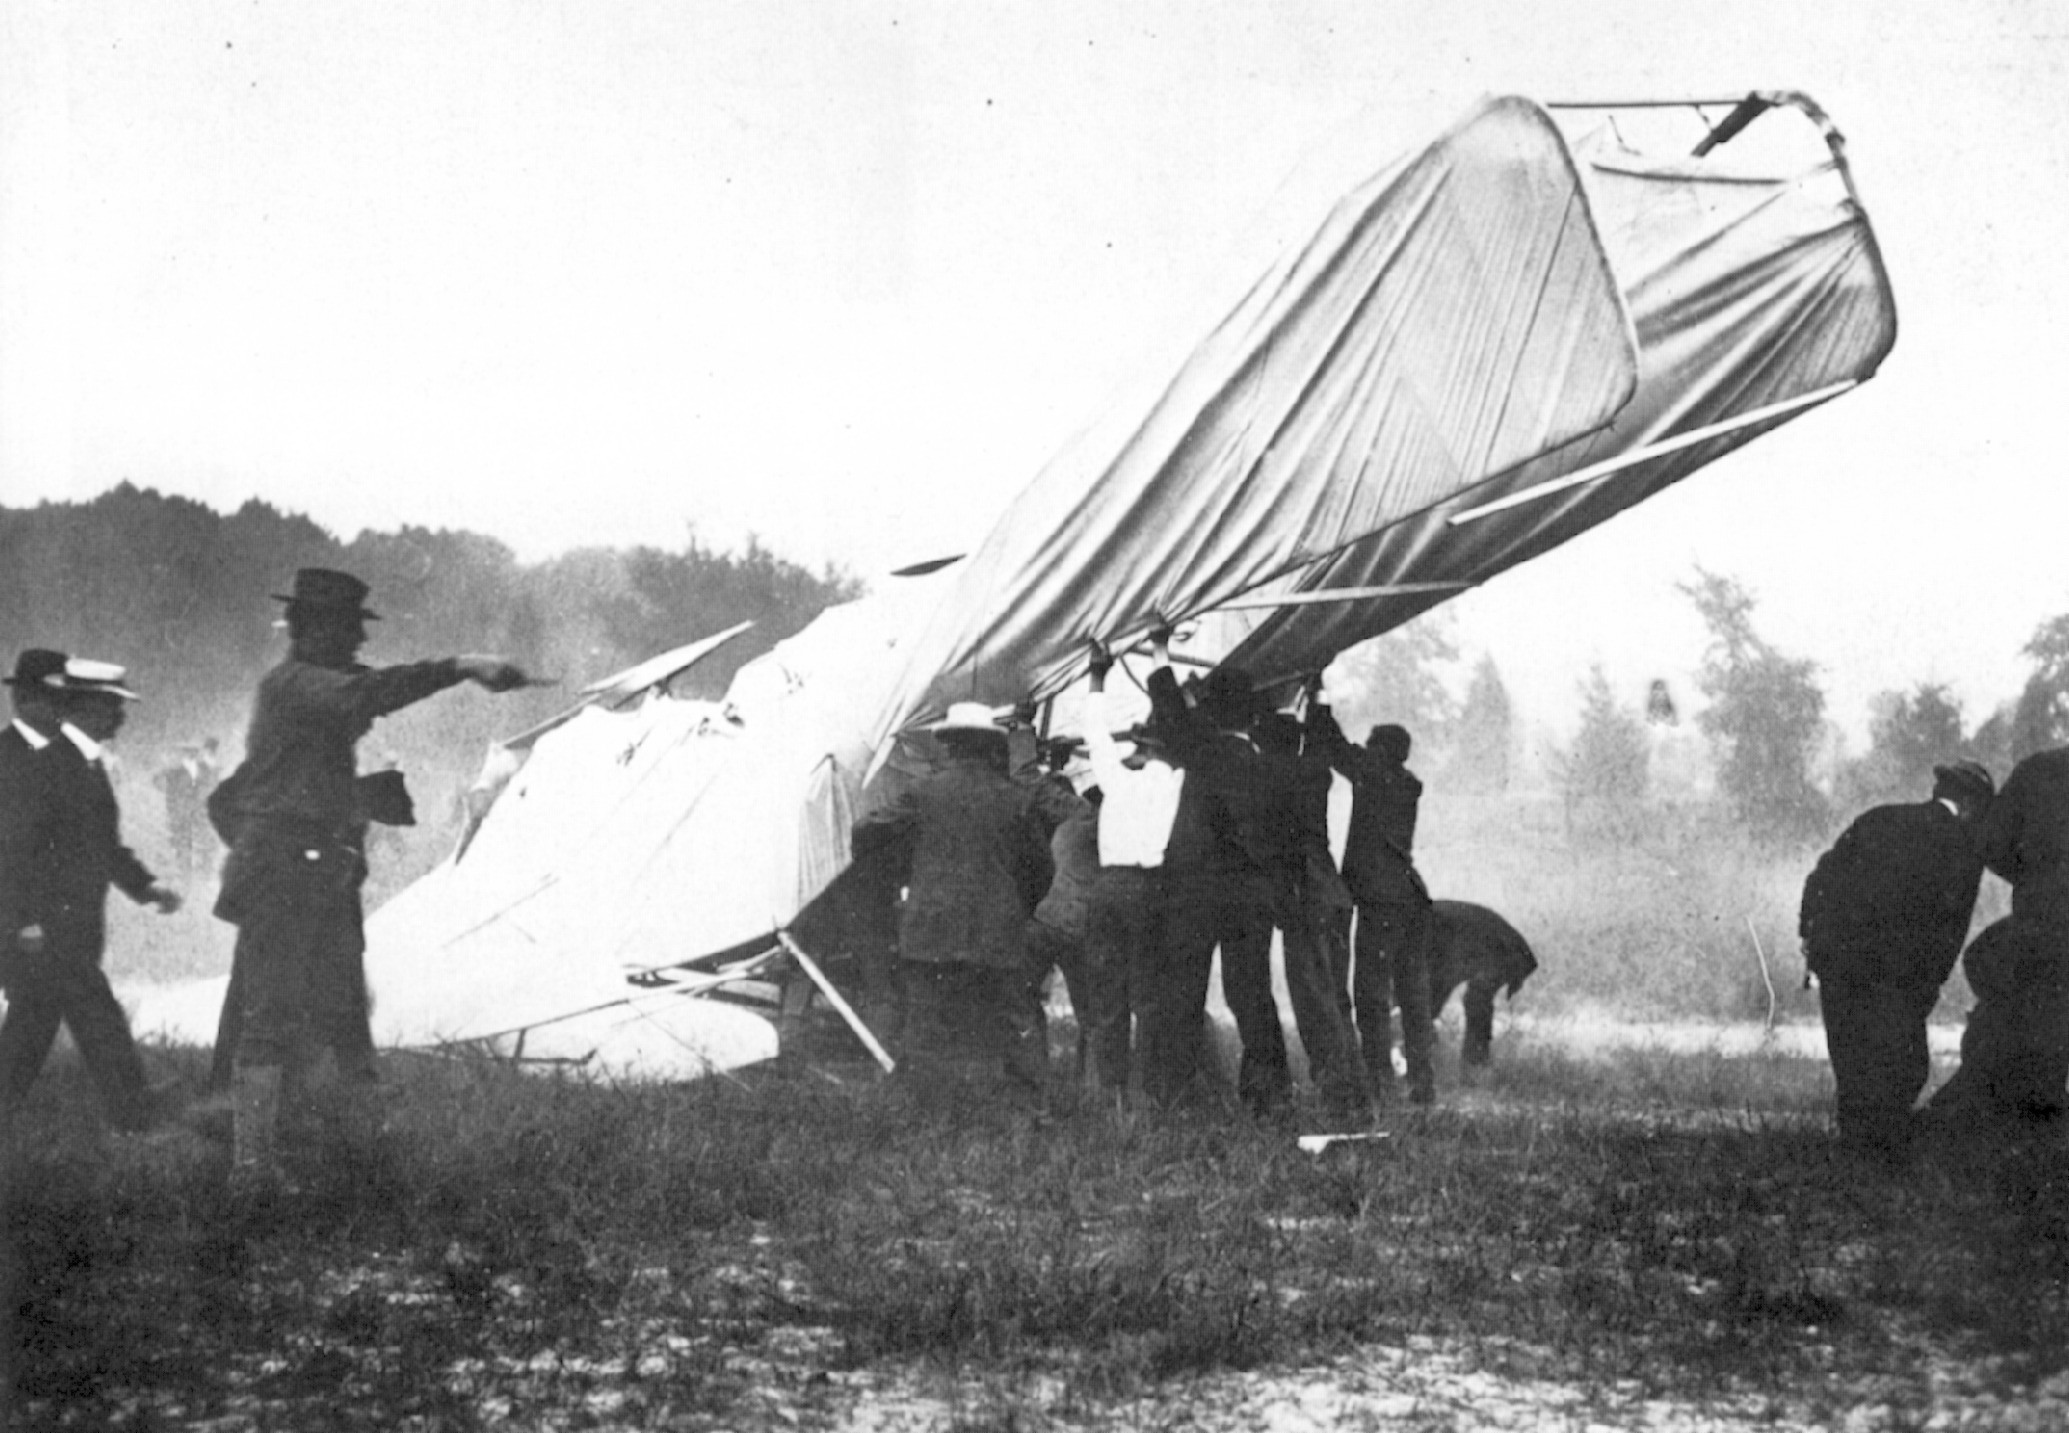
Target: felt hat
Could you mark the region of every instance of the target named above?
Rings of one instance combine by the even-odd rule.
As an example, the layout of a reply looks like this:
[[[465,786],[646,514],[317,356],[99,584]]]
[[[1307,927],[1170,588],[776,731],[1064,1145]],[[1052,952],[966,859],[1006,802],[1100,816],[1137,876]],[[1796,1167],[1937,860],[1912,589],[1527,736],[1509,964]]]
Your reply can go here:
[[[1957,794],[1988,801],[1995,796],[1995,783],[1988,770],[1980,762],[1965,759],[1934,766],[1935,790],[1945,788]]]
[[[296,570],[291,594],[273,594],[275,599],[303,609],[339,612],[350,611],[365,620],[379,620],[379,614],[365,608],[364,603],[370,591],[368,585],[350,573],[324,568],[309,567]]]
[[[20,651],[12,674],[1,681],[10,686],[47,688],[53,690],[62,689],[64,672],[69,659],[65,653],[51,649],[30,648]]]

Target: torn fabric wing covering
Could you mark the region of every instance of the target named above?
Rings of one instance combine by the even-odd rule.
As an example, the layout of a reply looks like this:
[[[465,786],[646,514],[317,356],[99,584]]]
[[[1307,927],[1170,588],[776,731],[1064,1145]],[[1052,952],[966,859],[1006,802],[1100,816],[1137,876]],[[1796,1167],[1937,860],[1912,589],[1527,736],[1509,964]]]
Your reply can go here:
[[[1451,517],[1687,433],[1871,376],[1896,339],[1895,306],[1867,218],[1852,197],[1836,156],[1806,171],[1748,172],[1715,162],[1652,158],[1626,149],[1607,125],[1575,144],[1612,263],[1622,280],[1641,346],[1639,393],[1608,428],[1349,547],[1277,585],[1286,592],[1438,582],[1474,585],[1547,551],[1659,492],[1803,408],[1637,462],[1588,484],[1455,525]],[[1318,671],[1334,654],[1404,623],[1450,595],[1438,592],[1219,614],[1203,624],[1194,650],[1236,661],[1265,681]]]
[[[1439,140],[1359,184],[1263,276],[1150,397],[1132,396],[1048,464],[955,573],[956,586],[910,653],[900,701],[882,717],[880,738],[963,699],[1004,704],[1051,691],[1081,666],[1085,639],[1141,633],[1162,618],[1187,618],[1607,423],[1635,390],[1636,357],[1631,329],[1570,155],[1550,115],[1529,100],[1488,99]]]
[[[544,1023],[626,983],[626,971],[705,961],[788,927],[847,865],[849,824],[896,786],[900,736],[955,699],[1006,704],[1063,691],[1081,670],[1087,637],[1124,641],[1165,620],[1202,616],[1193,649],[1277,678],[1319,670],[1339,652],[1444,600],[1440,592],[1241,612],[1214,609],[1242,594],[1484,580],[1601,522],[1763,430],[1765,422],[1718,435],[1594,482],[1454,526],[1452,515],[1710,424],[1870,373],[1894,338],[1890,302],[1865,219],[1839,185],[1769,175],[1714,180],[1715,164],[1654,161],[1591,137],[1571,147],[1544,110],[1524,100],[1486,100],[1434,144],[1354,185],[1209,331],[1188,359],[1052,460],[967,558],[830,611],[739,673],[722,706],[656,697],[634,712],[594,711],[538,737],[528,763],[483,819],[472,846],[379,911],[369,923],[369,966],[385,1041],[420,1044]]]

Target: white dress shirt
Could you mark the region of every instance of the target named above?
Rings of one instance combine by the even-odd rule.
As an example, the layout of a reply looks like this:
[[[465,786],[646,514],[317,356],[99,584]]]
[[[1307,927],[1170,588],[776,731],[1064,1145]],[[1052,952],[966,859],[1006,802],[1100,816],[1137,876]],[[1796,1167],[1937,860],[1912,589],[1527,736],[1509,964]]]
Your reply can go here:
[[[1138,769],[1127,766],[1109,730],[1104,693],[1091,692],[1085,706],[1085,735],[1092,772],[1103,794],[1097,828],[1101,866],[1160,869],[1178,806],[1184,775],[1181,770],[1153,757]]]

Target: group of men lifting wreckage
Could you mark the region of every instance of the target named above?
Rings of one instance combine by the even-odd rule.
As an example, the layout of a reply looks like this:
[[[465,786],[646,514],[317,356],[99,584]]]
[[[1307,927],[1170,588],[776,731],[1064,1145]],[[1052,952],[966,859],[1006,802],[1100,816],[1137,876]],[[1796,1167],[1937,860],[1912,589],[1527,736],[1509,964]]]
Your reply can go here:
[[[895,929],[864,958],[864,1020],[897,1046],[900,1064],[924,1082],[988,1080],[1026,1099],[1040,1099],[1048,1070],[1041,987],[1060,970],[1078,1030],[1077,1076],[1089,1091],[1121,1095],[1135,1079],[1150,1103],[1218,1105],[1229,1094],[1208,1049],[1207,991],[1215,952],[1242,1049],[1235,1093],[1255,1115],[1290,1114],[1294,1085],[1272,977],[1272,938],[1280,934],[1286,990],[1326,1124],[1361,1129],[1395,1087],[1390,1007],[1399,1006],[1409,1101],[1433,1101],[1433,1007],[1468,975],[1459,960],[1472,954],[1466,1060],[1486,1060],[1495,988],[1516,988],[1536,965],[1526,942],[1490,911],[1452,904],[1443,963],[1437,963],[1439,914],[1413,862],[1421,783],[1407,765],[1411,735],[1399,725],[1376,726],[1362,747],[1348,740],[1310,682],[1304,720],[1273,708],[1238,667],[1219,665],[1186,690],[1171,670],[1168,628],[1151,632],[1150,719],[1115,737],[1104,686],[1115,658],[1095,644],[1081,742],[1089,767],[1082,792],[1060,773],[1081,743],[1034,743],[1036,760],[1015,763],[1016,735],[981,704],[955,703],[931,729],[942,763],[854,827],[852,850],[880,912],[896,907]],[[1335,773],[1355,792],[1343,866],[1331,854],[1327,802]]]
[[[1263,954],[1281,933],[1293,1013],[1329,1122],[1361,1123],[1392,1075],[1384,1012],[1402,1007],[1409,1100],[1431,1099],[1430,1010],[1454,982],[1431,953],[1456,918],[1415,879],[1409,733],[1382,725],[1357,746],[1341,732],[1307,677],[1353,646],[1563,544],[1872,377],[1896,339],[1894,297],[1835,127],[1804,95],[1759,91],[1743,98],[1545,106],[1517,95],[1485,98],[1429,143],[1376,167],[1365,135],[1345,131],[1340,186],[1294,197],[1294,241],[1241,281],[1175,370],[1153,374],[1051,459],[955,567],[837,608],[739,671],[722,705],[684,719],[641,758],[708,804],[694,812],[645,803],[638,872],[666,872],[666,900],[652,900],[598,856],[577,872],[561,832],[528,827],[517,802],[492,809],[417,908],[450,906],[467,924],[395,946],[472,993],[528,959],[557,991],[587,959],[585,993],[623,1000],[631,966],[653,979],[750,942],[784,941],[809,973],[813,922],[840,880],[867,891],[881,933],[864,963],[858,1031],[883,1029],[909,1060],[1027,1087],[1040,977],[1061,966],[1085,1034],[1085,1079],[1175,1105],[1210,1098],[1205,992],[1216,947],[1243,1048],[1236,1095],[1267,1116],[1286,1108],[1291,1075]],[[231,1074],[238,1168],[266,1168],[293,1048],[314,1038],[352,1070],[365,1013],[359,893],[370,791],[357,776],[352,745],[375,718],[466,679],[500,692],[528,679],[494,657],[363,669],[364,583],[307,568],[287,600],[292,653],[261,685],[242,769],[217,790],[231,852],[218,911],[241,925],[231,1007],[246,1016]],[[1839,954],[1882,928],[1806,913],[1806,939],[1836,1009],[1866,1012],[1834,1034],[1845,1107],[1869,1068],[1883,1102],[1914,1099],[1916,994],[1880,1000],[1881,965]],[[51,975],[57,945],[98,970],[99,917],[59,939],[21,892],[45,879],[9,833],[0,934],[26,1078],[90,980]],[[1082,734],[1097,796],[1058,787],[1055,753],[993,720],[1009,704],[1103,681],[1115,656],[1093,639],[1153,642],[1152,712],[1123,755],[1096,695]],[[2015,1003],[2054,979],[2053,887],[2068,841],[2021,835],[1978,856],[2014,881],[2014,930],[1998,937]],[[25,735],[0,767],[46,827],[93,782],[49,779],[61,720],[23,709]],[[109,882],[153,900],[98,795],[89,874],[61,903],[97,909]],[[47,707],[121,678],[23,656],[13,691]],[[1807,150],[1729,156],[1727,142],[1767,113],[1797,115]],[[1220,663],[1187,689],[1161,658],[1178,620],[1215,629],[1197,648]],[[1321,796],[1332,772],[1354,785],[1350,842],[1341,871],[1329,863]],[[496,1039],[585,1015],[542,1001],[453,1038]],[[907,735],[932,727],[941,769],[878,780]],[[1696,122],[1697,143],[1634,144],[1644,116]],[[522,902],[504,902],[483,847],[525,866]],[[1495,932],[1510,959],[1491,984],[1512,986],[1530,967],[1527,945]],[[1468,1056],[1485,1054],[1485,980],[1469,1001]],[[1264,705],[1306,691],[1300,719]],[[1906,1031],[1895,1054],[1875,1043],[1895,1019]],[[1999,806],[2032,784],[2014,772]]]

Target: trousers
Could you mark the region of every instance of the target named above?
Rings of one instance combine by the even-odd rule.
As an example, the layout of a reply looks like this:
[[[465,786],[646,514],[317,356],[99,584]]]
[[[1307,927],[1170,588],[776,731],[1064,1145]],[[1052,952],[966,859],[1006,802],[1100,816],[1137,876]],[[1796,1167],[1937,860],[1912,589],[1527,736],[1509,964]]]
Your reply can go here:
[[[1411,1092],[1418,1099],[1427,1098],[1434,1088],[1434,1004],[1432,996],[1431,960],[1434,941],[1434,912],[1427,900],[1359,902],[1356,909],[1355,967],[1348,973],[1354,1020],[1369,1080],[1377,1092],[1390,1087],[1393,1075],[1391,1008],[1400,1009],[1401,1041]]]
[[[96,952],[48,950],[37,956],[16,956],[9,970],[7,1015],[0,1023],[0,1098],[12,1106],[27,1096],[47,1058],[61,1024],[69,1028],[108,1115],[116,1125],[136,1125],[148,1118],[148,1080],[125,1014],[113,994]]]

